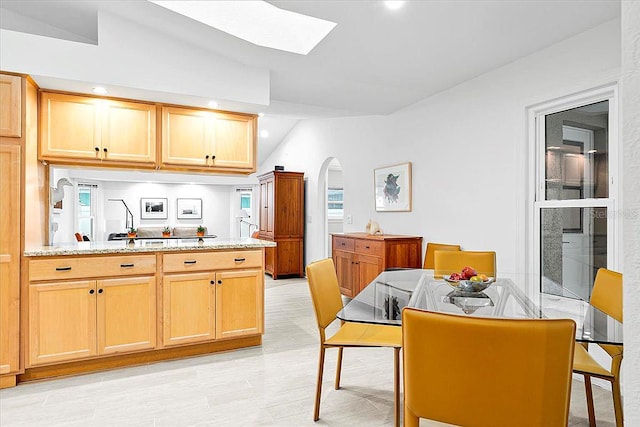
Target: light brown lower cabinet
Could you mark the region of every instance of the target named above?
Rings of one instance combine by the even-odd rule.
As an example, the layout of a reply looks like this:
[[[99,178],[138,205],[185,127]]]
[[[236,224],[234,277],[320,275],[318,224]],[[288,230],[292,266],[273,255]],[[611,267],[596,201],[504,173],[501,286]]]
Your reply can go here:
[[[155,276],[39,283],[29,285],[29,355],[28,366],[32,366],[144,349],[152,349],[156,346],[155,283]]]
[[[163,341],[164,346],[201,342],[216,339],[231,338],[246,335],[254,335],[263,333],[263,282],[261,269],[249,269],[247,270],[237,270],[180,274],[165,274],[163,280]]]

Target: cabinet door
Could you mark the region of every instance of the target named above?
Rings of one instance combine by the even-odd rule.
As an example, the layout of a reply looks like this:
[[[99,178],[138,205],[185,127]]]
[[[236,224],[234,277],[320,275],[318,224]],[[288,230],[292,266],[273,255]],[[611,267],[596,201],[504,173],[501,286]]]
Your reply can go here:
[[[102,128],[102,158],[105,160],[154,164],[156,160],[156,106],[148,104],[116,101],[105,101]]]
[[[20,291],[20,183],[20,146],[16,145],[0,144],[0,206],[2,206],[0,227],[0,374],[18,371],[19,367],[19,313]]]
[[[244,115],[224,114],[217,114],[215,119],[214,148],[212,166],[237,169],[246,169],[249,171],[255,171],[256,167],[255,162],[255,119]]]
[[[274,192],[275,198],[271,206],[275,223],[274,236],[283,238],[292,237],[302,237],[304,229],[304,215],[303,210],[304,200],[304,181],[300,175],[295,175],[279,174],[276,179]]]
[[[354,292],[354,287],[356,283],[356,279],[355,274],[357,273],[353,263],[353,253],[337,250],[333,250],[333,259],[336,272],[341,293],[348,297],[354,297],[357,292]]]
[[[155,348],[156,339],[156,309],[155,276],[97,280],[97,354],[108,354]]]
[[[0,74],[0,136],[9,137],[21,137],[22,117],[21,88],[21,77],[17,76],[7,75]]]
[[[37,284],[29,285],[29,355],[28,366],[71,360],[92,356],[96,355],[96,302],[95,281],[74,281]]]
[[[49,93],[41,93],[41,118],[40,157],[45,158],[55,157],[60,158],[99,159],[101,147],[101,121],[99,111],[99,100],[95,98]]]
[[[382,259],[377,257],[361,255],[356,255],[356,264],[358,272],[358,277],[357,286],[354,290],[357,294],[376,278],[383,270]]]
[[[237,336],[261,334],[264,330],[262,314],[264,305],[263,298],[263,276],[261,270],[246,270],[222,272],[216,273],[216,339],[228,338]]]
[[[162,163],[178,165],[195,166],[207,166],[213,150],[213,138],[214,134],[212,114],[202,111],[170,107],[162,107]]]
[[[302,254],[303,246],[302,239],[297,239],[276,239],[277,245],[275,249],[275,270],[273,275],[274,281],[280,275],[297,275],[302,278],[303,274],[303,261],[303,252]]]
[[[274,183],[273,179],[269,179],[260,183],[260,224],[260,235],[263,237],[273,238],[274,218],[273,214],[274,192]]]
[[[215,338],[215,278],[213,273],[193,273],[178,275],[164,275],[163,282],[163,342],[165,346],[211,340]]]

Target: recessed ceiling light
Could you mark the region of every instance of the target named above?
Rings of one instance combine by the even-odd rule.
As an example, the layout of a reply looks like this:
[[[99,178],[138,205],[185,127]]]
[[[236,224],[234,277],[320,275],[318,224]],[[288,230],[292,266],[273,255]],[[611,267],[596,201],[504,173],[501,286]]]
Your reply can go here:
[[[397,10],[403,7],[405,3],[405,1],[403,0],[388,0],[384,1],[384,3],[387,8],[391,10]]]
[[[264,138],[268,138],[269,136],[269,132],[266,130],[261,130],[260,133],[260,137]]]
[[[218,102],[214,101],[209,101],[207,105],[211,108],[217,108],[219,106]]]
[[[282,9],[264,1],[161,1],[149,0],[153,3],[232,35],[257,45],[304,55],[308,54],[336,25],[336,23]]]
[[[96,94],[100,94],[102,95],[107,94],[107,89],[101,86],[97,86],[93,88],[93,92]]]

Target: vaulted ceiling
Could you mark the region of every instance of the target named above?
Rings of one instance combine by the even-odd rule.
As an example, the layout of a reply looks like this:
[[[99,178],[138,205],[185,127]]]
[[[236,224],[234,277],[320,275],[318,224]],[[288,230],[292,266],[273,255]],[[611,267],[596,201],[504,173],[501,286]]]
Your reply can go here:
[[[243,99],[233,99],[232,89],[224,93],[231,109],[267,113],[260,121],[261,130],[269,128],[270,136],[259,143],[259,163],[265,158],[299,120],[312,117],[388,114],[470,79],[619,16],[620,0],[575,0],[409,1],[399,10],[388,10],[381,1],[324,1],[302,0],[270,1],[277,7],[336,22],[337,26],[306,56],[257,46],[146,1],[72,1],[0,0],[0,24],[2,29],[101,46],[101,13],[114,16],[152,34],[161,34],[177,46],[190,47],[166,61],[176,72],[176,78],[185,78],[178,68],[188,69],[210,57],[211,61],[228,60],[247,69],[265,73],[266,100],[243,104]],[[83,91],[80,86],[67,76],[41,74],[35,79],[43,88]],[[173,102],[196,105],[201,101],[196,94],[158,87],[158,91],[171,92]],[[121,82],[119,95],[126,96],[129,88],[141,100],[140,87],[129,87]],[[206,95],[206,99],[216,96],[213,86]],[[154,99],[152,88],[145,88],[149,93],[148,99]]]

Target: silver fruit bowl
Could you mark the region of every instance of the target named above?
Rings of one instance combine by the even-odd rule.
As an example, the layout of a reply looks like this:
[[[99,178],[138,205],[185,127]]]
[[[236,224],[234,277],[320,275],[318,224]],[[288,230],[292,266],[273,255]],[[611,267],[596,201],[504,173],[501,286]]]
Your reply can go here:
[[[446,275],[442,278],[454,289],[463,292],[481,292],[490,286],[495,280],[493,277],[489,277],[487,281],[479,282],[480,281],[462,280],[452,280]]]

